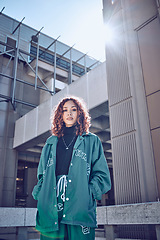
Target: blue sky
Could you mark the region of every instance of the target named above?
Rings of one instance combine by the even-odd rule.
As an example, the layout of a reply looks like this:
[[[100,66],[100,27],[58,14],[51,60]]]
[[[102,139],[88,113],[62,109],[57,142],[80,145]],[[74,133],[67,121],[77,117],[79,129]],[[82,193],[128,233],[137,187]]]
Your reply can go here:
[[[10,16],[16,20],[21,21],[24,16],[25,18],[23,23],[32,27],[38,30],[40,30],[42,26],[43,28],[42,32],[56,39],[60,34],[59,42],[60,41],[71,46],[75,44],[74,48],[75,48],[91,56],[98,60],[105,61],[104,42],[103,29],[102,4],[102,0],[36,0],[0,0],[0,12],[4,6],[5,8],[3,13]]]

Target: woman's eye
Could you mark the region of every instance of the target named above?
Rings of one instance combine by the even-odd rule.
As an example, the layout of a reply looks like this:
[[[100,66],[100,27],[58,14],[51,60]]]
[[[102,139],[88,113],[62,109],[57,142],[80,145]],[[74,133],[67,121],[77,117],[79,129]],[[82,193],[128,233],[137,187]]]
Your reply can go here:
[[[63,112],[67,112],[67,110],[65,109],[63,109]]]
[[[76,107],[75,109],[72,109],[72,111],[77,111]]]

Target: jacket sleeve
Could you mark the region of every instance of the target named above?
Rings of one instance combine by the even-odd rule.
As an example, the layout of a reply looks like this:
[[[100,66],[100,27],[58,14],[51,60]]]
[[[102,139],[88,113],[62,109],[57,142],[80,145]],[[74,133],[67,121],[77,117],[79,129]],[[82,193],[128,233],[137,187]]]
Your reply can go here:
[[[45,162],[45,157],[47,149],[47,146],[46,143],[44,147],[43,147],[39,163],[37,173],[37,177],[38,181],[36,185],[34,187],[32,193],[33,198],[36,200],[38,200],[38,196],[42,186],[44,174],[45,174],[45,167],[46,169]]]
[[[89,183],[94,199],[101,200],[102,194],[103,194],[107,192],[111,189],[111,185],[110,174],[105,156],[104,155],[102,144],[99,138],[96,135],[96,140],[95,140],[92,158],[92,163],[91,172],[90,183]]]

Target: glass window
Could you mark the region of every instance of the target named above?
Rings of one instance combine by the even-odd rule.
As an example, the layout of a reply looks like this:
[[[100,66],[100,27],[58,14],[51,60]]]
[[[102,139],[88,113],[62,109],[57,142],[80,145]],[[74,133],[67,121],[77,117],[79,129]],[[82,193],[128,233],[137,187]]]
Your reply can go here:
[[[6,51],[12,50],[17,46],[16,45],[16,40],[13,39],[9,37],[7,37],[6,43],[8,43],[6,44],[10,46],[6,46]],[[14,54],[14,52],[12,51],[11,54]]]
[[[42,59],[43,59],[52,64],[54,64],[54,55],[47,52],[42,51],[44,50],[39,49],[39,58]],[[56,61],[56,65],[65,69],[68,70],[70,69],[70,62],[67,61],[58,57],[57,57]],[[73,63],[72,69],[73,73],[75,73],[81,76],[82,75],[84,74],[84,68],[82,68],[74,64]],[[32,54],[35,56],[37,55],[37,48],[35,46],[31,45],[30,52]],[[34,58],[35,57],[31,56],[30,59],[33,60]]]

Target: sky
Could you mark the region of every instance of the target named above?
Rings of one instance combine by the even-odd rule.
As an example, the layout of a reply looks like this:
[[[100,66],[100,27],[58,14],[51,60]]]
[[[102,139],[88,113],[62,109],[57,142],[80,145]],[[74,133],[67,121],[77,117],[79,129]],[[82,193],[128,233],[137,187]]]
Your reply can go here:
[[[0,0],[0,11],[5,7],[3,13],[19,21],[20,21],[25,17],[23,23],[35,29],[39,30],[44,26],[42,32],[56,39],[60,34],[60,38],[58,40],[70,46],[74,46],[74,48],[100,61],[105,61],[104,39],[103,28],[102,4],[102,0]]]

